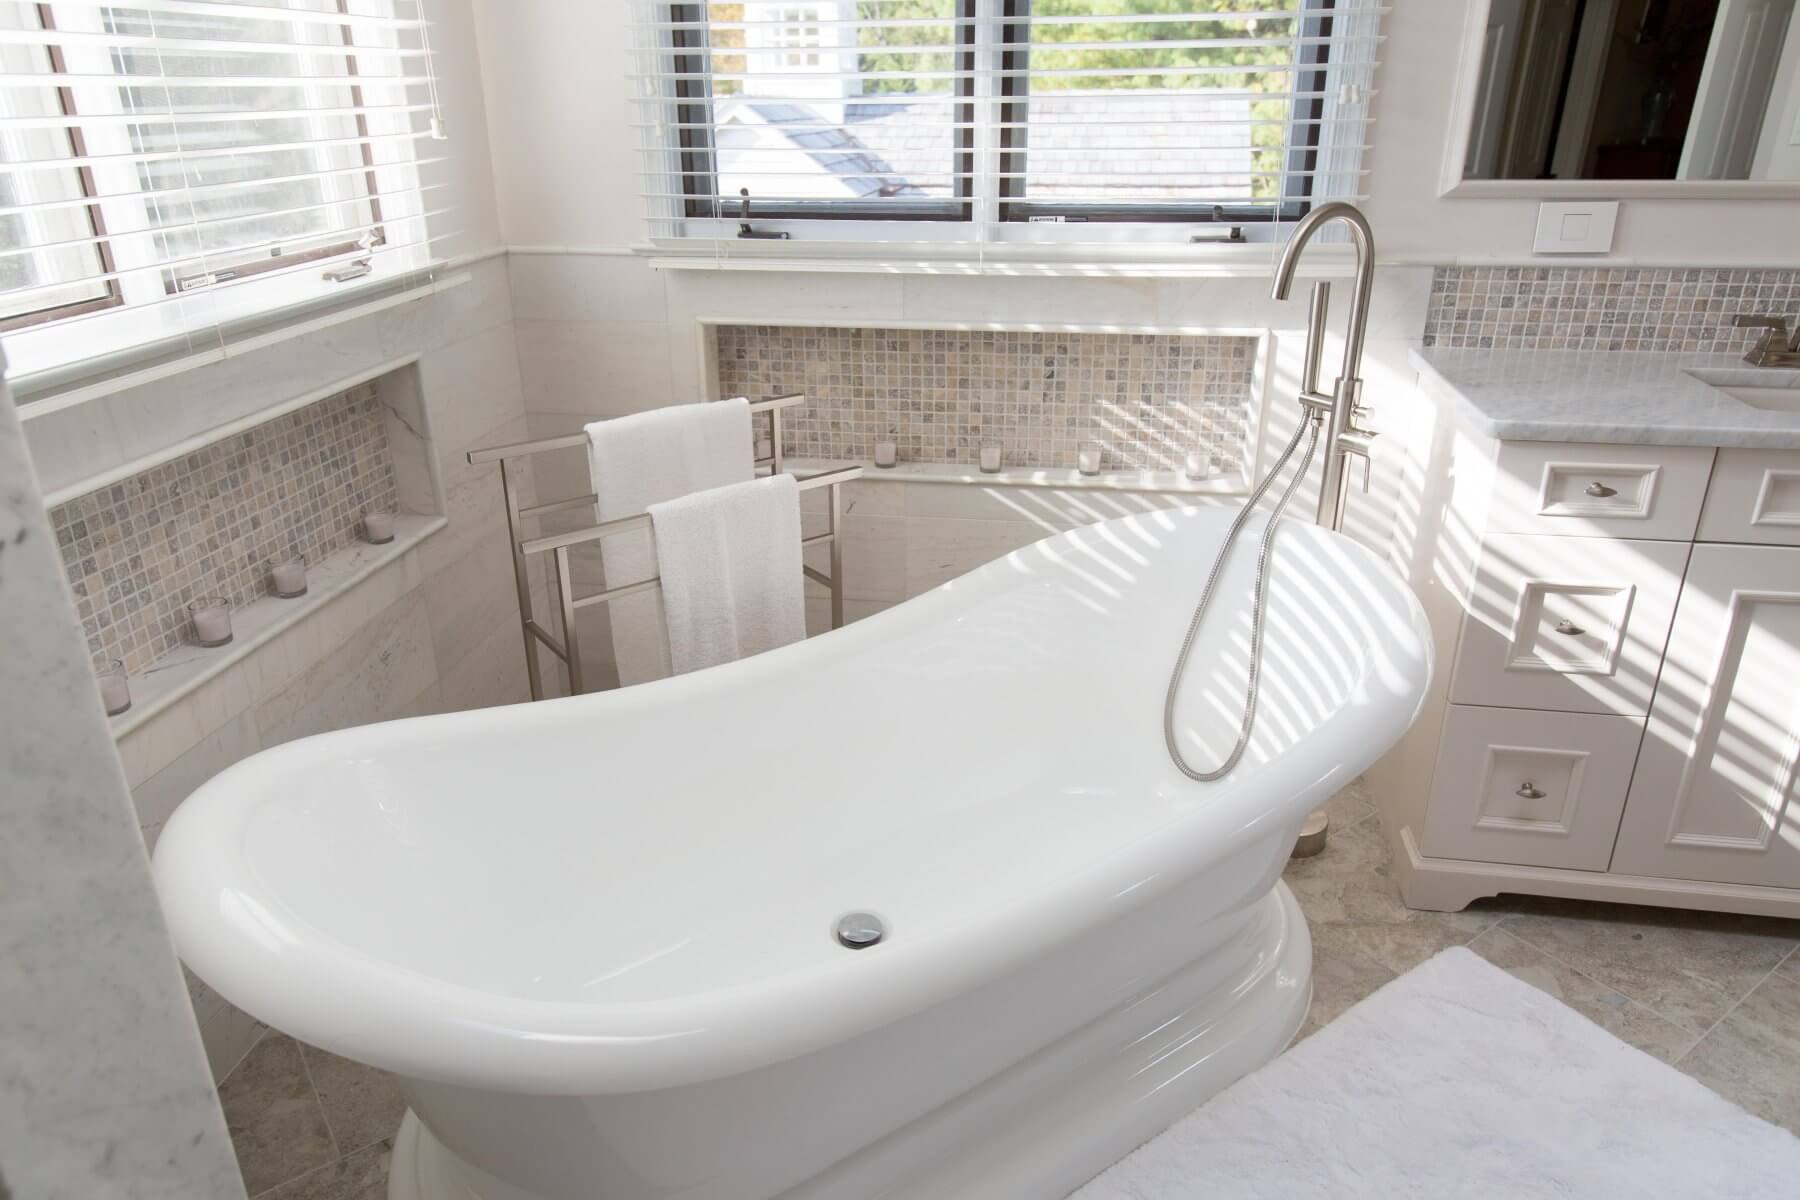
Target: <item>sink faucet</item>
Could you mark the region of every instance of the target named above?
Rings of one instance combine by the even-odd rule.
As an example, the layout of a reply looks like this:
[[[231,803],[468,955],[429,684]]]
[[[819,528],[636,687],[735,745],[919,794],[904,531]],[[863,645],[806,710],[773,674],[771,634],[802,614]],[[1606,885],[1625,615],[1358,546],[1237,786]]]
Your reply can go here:
[[[1299,399],[1313,421],[1326,423],[1325,456],[1317,514],[1318,523],[1334,530],[1343,528],[1348,459],[1360,456],[1364,465],[1364,491],[1368,488],[1369,454],[1374,432],[1355,424],[1371,412],[1360,404],[1363,385],[1360,370],[1374,275],[1374,250],[1372,230],[1363,214],[1349,203],[1333,202],[1314,207],[1296,226],[1283,249],[1275,274],[1273,298],[1287,300],[1301,251],[1314,234],[1327,223],[1341,222],[1349,227],[1356,252],[1356,270],[1341,369],[1330,395],[1317,390],[1330,285],[1323,280],[1313,284]]]
[[[1784,317],[1746,314],[1740,314],[1734,318],[1734,328],[1760,328],[1765,331],[1745,357],[1745,361],[1757,366],[1772,367],[1800,367],[1800,330],[1796,330],[1790,337]]]

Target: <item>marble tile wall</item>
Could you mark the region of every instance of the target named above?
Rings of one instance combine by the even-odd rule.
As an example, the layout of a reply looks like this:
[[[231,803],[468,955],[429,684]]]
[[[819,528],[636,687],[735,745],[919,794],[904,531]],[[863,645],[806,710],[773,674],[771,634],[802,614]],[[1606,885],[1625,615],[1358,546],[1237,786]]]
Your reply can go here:
[[[121,661],[134,674],[189,639],[188,602],[208,596],[224,597],[236,608],[272,591],[270,565],[299,553],[312,563],[356,541],[362,512],[396,506],[395,473],[375,383],[371,381],[55,507],[50,513],[57,541],[92,654]]]
[[[1732,317],[1742,313],[1784,316],[1792,329],[1800,324],[1800,270],[1712,269],[1443,267],[1434,270],[1422,341],[1428,346],[1507,349],[1722,352],[1747,350],[1759,331],[1732,328]]]
[[[1248,337],[726,325],[716,328],[717,394],[757,397],[804,390],[809,403],[783,415],[785,450],[805,457],[869,460],[877,437],[893,436],[903,461],[974,464],[984,441],[998,441],[1007,467],[1074,467],[1079,446],[1094,441],[1102,447],[1102,469],[1180,470],[1190,450],[1205,450],[1215,472],[1237,468],[1249,437],[1256,340]]]

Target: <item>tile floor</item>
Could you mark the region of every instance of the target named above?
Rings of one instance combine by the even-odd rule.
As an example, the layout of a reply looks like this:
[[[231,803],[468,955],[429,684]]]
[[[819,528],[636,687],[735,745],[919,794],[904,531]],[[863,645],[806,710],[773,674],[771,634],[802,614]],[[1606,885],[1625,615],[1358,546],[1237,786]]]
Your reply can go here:
[[[1310,919],[1315,948],[1315,997],[1302,1037],[1314,1031],[1374,990],[1445,947],[1462,944],[1560,999],[1622,1039],[1673,1064],[1761,1117],[1800,1130],[1800,922],[1503,896],[1455,914],[1414,912],[1401,905],[1373,804],[1358,785],[1333,798],[1333,832],[1325,855],[1291,863],[1285,875]],[[389,1148],[405,1104],[385,1075],[271,1032],[221,1084],[221,1097],[248,1191],[257,1200],[384,1200]]]

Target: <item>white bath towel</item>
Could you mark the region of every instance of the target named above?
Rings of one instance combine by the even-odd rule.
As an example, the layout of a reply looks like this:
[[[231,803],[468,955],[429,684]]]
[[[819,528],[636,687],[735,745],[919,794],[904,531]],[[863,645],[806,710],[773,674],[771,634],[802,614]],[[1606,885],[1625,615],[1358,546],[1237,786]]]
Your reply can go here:
[[[608,521],[645,513],[652,505],[684,495],[754,478],[749,401],[742,397],[718,402],[667,407],[587,425],[597,520]],[[665,677],[671,673],[658,594],[654,590],[607,604],[621,685]],[[604,539],[601,554],[608,588],[646,579],[658,572],[650,531],[642,531]]]
[[[672,669],[676,675],[727,662],[800,640],[805,636],[799,491],[795,478],[785,473],[720,487],[651,505]]]

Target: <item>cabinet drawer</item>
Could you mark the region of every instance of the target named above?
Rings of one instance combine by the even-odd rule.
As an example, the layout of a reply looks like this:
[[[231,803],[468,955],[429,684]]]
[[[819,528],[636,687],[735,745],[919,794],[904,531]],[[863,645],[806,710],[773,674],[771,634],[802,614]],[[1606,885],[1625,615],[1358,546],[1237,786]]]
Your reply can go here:
[[[1607,869],[1644,726],[1643,719],[1452,705],[1447,717],[1421,843],[1422,852],[1433,857],[1600,871]]]
[[[1709,448],[1556,443],[1505,442],[1500,445],[1486,529],[1496,533],[1528,533],[1691,541],[1699,518],[1715,451]]]
[[[1690,548],[1684,543],[1495,534],[1483,543],[1463,624],[1452,679],[1451,698],[1455,703],[1612,714],[1644,714],[1649,708]]]
[[[1800,451],[1778,450],[1723,449],[1719,453],[1705,503],[1697,537],[1702,542],[1800,545]]]

